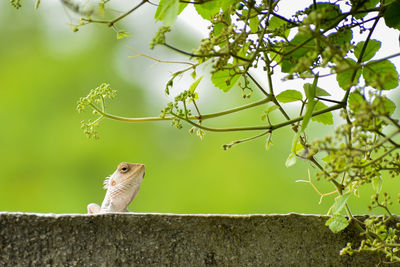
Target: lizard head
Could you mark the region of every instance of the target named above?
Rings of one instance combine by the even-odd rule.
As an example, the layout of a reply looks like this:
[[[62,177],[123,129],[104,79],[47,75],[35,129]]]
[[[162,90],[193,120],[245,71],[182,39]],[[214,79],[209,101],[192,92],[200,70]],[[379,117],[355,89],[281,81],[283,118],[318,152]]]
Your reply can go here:
[[[110,176],[105,180],[104,185],[105,189],[119,185],[136,183],[140,184],[142,180],[144,177],[145,172],[145,168],[144,164],[132,163],[123,162],[118,165],[118,166],[116,171]]]
[[[102,205],[102,209],[106,209],[108,211],[127,211],[127,207],[136,196],[138,194],[145,172],[145,167],[143,164],[122,162],[118,166],[116,171],[109,177],[104,181],[104,186],[107,191],[105,199]]]
[[[114,173],[105,179],[104,183],[104,187],[107,191],[101,207],[96,204],[88,204],[88,213],[91,214],[105,212],[126,212],[128,206],[138,193],[145,173],[145,166],[142,164],[122,162],[118,166]]]

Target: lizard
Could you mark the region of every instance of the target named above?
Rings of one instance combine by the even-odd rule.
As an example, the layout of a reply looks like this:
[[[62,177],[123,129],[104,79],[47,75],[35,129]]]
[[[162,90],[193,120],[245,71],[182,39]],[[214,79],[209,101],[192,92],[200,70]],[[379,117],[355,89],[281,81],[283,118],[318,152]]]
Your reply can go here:
[[[106,178],[104,182],[104,189],[107,189],[106,194],[101,206],[95,203],[90,203],[87,208],[89,214],[105,213],[110,212],[128,212],[128,206],[137,195],[139,191],[141,184],[145,174],[145,165],[143,164],[122,162],[118,166],[115,172],[111,175]]]

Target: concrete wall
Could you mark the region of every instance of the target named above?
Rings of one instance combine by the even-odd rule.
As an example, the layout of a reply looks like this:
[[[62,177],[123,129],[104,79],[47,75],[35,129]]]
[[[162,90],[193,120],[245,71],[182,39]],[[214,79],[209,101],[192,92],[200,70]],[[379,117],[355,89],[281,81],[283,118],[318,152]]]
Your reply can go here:
[[[334,234],[325,226],[326,216],[292,214],[282,215],[190,215],[119,213],[98,215],[64,214],[36,214],[0,212],[0,266],[375,266],[379,261],[379,256],[372,254],[365,254],[353,256],[339,256],[339,251],[349,241],[358,242],[360,236],[352,226],[338,234]]]

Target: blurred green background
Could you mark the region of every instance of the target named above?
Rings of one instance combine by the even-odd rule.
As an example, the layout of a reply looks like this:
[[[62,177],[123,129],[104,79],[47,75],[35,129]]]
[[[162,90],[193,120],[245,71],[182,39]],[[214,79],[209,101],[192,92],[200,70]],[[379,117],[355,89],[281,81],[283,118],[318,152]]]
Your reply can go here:
[[[295,167],[285,168],[285,161],[289,153],[293,134],[288,128],[277,131],[273,137],[274,145],[269,151],[265,151],[265,139],[259,139],[224,151],[221,145],[256,133],[207,133],[203,142],[195,135],[188,134],[188,124],[181,130],[171,127],[168,122],[140,123],[132,124],[106,120],[102,121],[99,128],[100,140],[88,140],[80,128],[80,121],[90,117],[90,113],[78,114],[75,109],[77,100],[91,89],[104,82],[110,83],[113,88],[118,90],[118,96],[107,107],[110,112],[124,116],[157,116],[168,100],[164,95],[164,86],[171,71],[167,65],[152,67],[153,61],[128,58],[133,53],[125,45],[146,50],[156,27],[143,24],[126,26],[132,37],[125,40],[116,40],[116,33],[102,25],[88,25],[75,34],[68,27],[70,12],[63,10],[59,5],[56,13],[55,5],[43,6],[37,11],[33,11],[33,4],[27,1],[21,10],[16,10],[3,0],[0,4],[0,32],[1,36],[0,63],[0,149],[0,210],[7,211],[67,213],[86,213],[86,205],[91,202],[101,203],[105,193],[102,187],[103,178],[113,172],[121,161],[146,163],[146,175],[139,195],[130,207],[131,211],[142,212],[199,213],[326,213],[334,197],[327,197],[318,205],[319,196],[310,185],[294,182],[299,179],[307,179],[307,170],[315,171],[311,166],[299,160]],[[237,87],[226,94],[208,84],[207,88],[200,88],[201,105],[205,113],[213,112],[254,101],[260,97],[256,92],[250,100],[242,100],[240,91]],[[260,124],[261,109],[227,117],[209,124],[214,126]],[[183,26],[170,42],[186,47],[195,46],[199,37],[194,34],[190,40]],[[363,191],[361,200],[354,197],[350,200],[354,213],[367,213],[368,193],[372,191],[368,188]],[[322,181],[315,183],[322,193],[334,190],[332,186]],[[313,125],[316,135],[328,134],[331,128],[322,129]],[[397,181],[392,180],[385,187],[396,193]],[[159,88],[150,88],[153,80],[160,84]],[[399,212],[399,206],[396,202],[394,211]],[[173,52],[161,50],[160,55]]]

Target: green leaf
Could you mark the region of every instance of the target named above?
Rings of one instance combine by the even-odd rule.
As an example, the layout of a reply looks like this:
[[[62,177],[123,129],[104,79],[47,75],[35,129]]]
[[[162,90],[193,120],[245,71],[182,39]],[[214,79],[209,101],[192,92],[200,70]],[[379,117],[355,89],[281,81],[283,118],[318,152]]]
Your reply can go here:
[[[185,9],[188,4],[189,3],[181,3],[180,2],[179,7],[178,15]]]
[[[180,0],[161,0],[155,14],[155,19],[161,21],[163,21],[165,26],[172,26],[174,23],[179,13],[180,6],[179,1]]]
[[[327,155],[320,160],[322,160],[326,163],[330,162],[332,158],[332,154],[329,154]]]
[[[269,134],[267,139],[265,149],[268,151],[271,146],[273,145],[272,138],[272,134]]]
[[[313,121],[322,123],[328,125],[332,125],[333,123],[333,116],[331,112],[327,112],[313,117],[310,119]],[[316,111],[324,109],[328,107],[328,106],[323,103],[319,101],[315,104],[314,111]]]
[[[193,93],[202,79],[204,77],[202,76],[198,79],[190,86],[189,91]]]
[[[298,141],[293,152],[296,154],[297,154],[302,151],[304,150],[304,146],[300,143]]]
[[[281,64],[281,68],[282,72],[289,73],[291,72],[291,69],[297,65],[299,58],[306,57],[308,52],[313,52],[314,54],[315,48],[315,38],[309,34],[298,33],[289,43],[289,45],[284,49],[283,54],[290,53],[284,56]],[[294,49],[304,42],[306,42],[301,48]],[[311,40],[307,42],[308,38]]]
[[[124,30],[119,30],[117,33],[117,39],[121,39],[131,36],[131,34],[130,34]]]
[[[273,111],[279,108],[277,105],[273,105],[268,107],[267,108],[264,112],[261,117],[261,120],[266,121],[267,121],[269,114]]]
[[[351,79],[355,70],[356,69],[349,69],[338,73],[336,77],[336,81],[337,80],[339,85],[342,89],[347,90],[354,84],[357,84],[361,75],[361,69],[358,69],[356,74],[354,80]],[[357,65],[355,61],[351,59],[346,59],[347,62],[350,67],[355,66]]]
[[[374,177],[372,180],[372,185],[373,189],[375,192],[376,193],[380,193],[380,192],[382,188],[383,181],[381,177]]]
[[[213,73],[211,77],[211,80],[215,86],[221,89],[222,91],[227,92],[236,84],[238,80],[241,76],[240,74],[236,74],[234,70],[232,69],[223,69],[225,70],[220,70]],[[233,65],[228,64],[227,67],[231,67]]]
[[[304,84],[304,88],[306,96],[308,101],[306,107],[306,111],[304,116],[303,119],[301,130],[299,133],[304,131],[306,128],[312,115],[312,113],[315,107],[316,103],[315,99],[316,87],[317,89],[318,74],[317,74],[314,79],[314,81],[312,85],[310,87],[309,84]]]
[[[349,223],[345,216],[337,214],[337,215],[332,216],[326,223],[326,224],[333,233],[337,233],[341,231],[346,228],[349,224]]]
[[[359,93],[357,92],[353,92],[349,94],[348,103],[349,109],[356,113],[360,110],[360,105],[361,105],[365,102],[366,102],[365,98]]]
[[[301,101],[303,97],[301,93],[299,91],[293,90],[285,90],[276,96],[276,99],[280,102],[285,103],[297,101]]]
[[[315,90],[315,96],[330,96],[330,94],[325,90],[317,86]],[[305,90],[306,95],[308,95],[308,93],[312,86],[313,85],[309,83],[305,83],[303,86],[304,92]]]
[[[296,157],[297,158],[294,152],[292,152],[287,159],[285,165],[287,166],[285,167],[290,167],[294,165],[295,165],[296,161]]]
[[[348,192],[335,198],[335,202],[332,207],[330,211],[331,211],[331,214],[335,215],[337,214],[344,208],[347,201],[351,194],[351,192]]]
[[[41,0],[36,0],[34,8],[37,10],[38,9],[41,2]]]
[[[286,21],[278,17],[272,16],[271,16],[270,20],[269,18],[268,30],[273,31],[275,35],[281,36],[286,38],[289,36],[290,30],[291,29],[286,29],[287,23]]]
[[[330,96],[330,93],[329,93],[325,90],[319,87],[317,87],[316,90],[316,96]]]
[[[366,84],[378,89],[384,90],[388,90],[396,88],[399,84],[399,79],[398,74],[394,65],[388,60],[383,60],[370,65],[366,65],[363,69],[362,75],[365,80]],[[375,62],[374,60],[369,63]]]
[[[396,106],[395,103],[386,97],[378,97],[373,100],[372,104],[375,108],[375,109],[379,114],[383,114],[388,116],[392,115],[395,110]]]
[[[341,28],[337,31],[339,32],[333,33],[328,35],[328,41],[332,43],[332,45],[338,46],[342,46],[349,43],[353,38],[353,34],[351,29],[345,28]]]
[[[270,113],[275,110],[279,108],[277,105],[272,105],[274,106],[269,106],[265,111],[265,112],[268,116],[269,114]]]
[[[325,29],[329,27],[332,27],[333,22],[336,22],[338,17],[342,14],[340,7],[338,5],[330,3],[325,3],[319,2],[321,3],[316,3],[316,6],[313,4],[307,8],[306,8],[305,12],[308,14],[314,13],[315,14],[321,14],[321,18],[319,20],[319,26],[321,29]]]
[[[234,6],[232,2],[232,0],[219,0],[220,4],[221,7],[224,12],[224,13],[228,13],[229,15],[229,12],[225,12],[232,8],[232,6]]]
[[[372,40],[371,38],[368,43],[362,58],[362,62],[370,60],[376,53],[380,48],[381,46],[381,42],[376,40]],[[364,41],[360,41],[356,46],[354,50],[354,53],[357,59],[359,59],[362,49],[365,43]]]
[[[204,3],[200,4],[196,4],[194,5],[197,12],[201,17],[207,20],[211,20],[212,16],[219,12],[220,8],[220,1],[216,1],[214,0],[212,1],[208,1]]]
[[[395,0],[386,8],[383,16],[385,21],[385,24],[389,27],[400,30],[400,0]]]
[[[359,6],[363,1],[364,3],[360,6],[359,11],[369,9],[376,7],[376,6],[379,2],[379,0],[363,0],[362,2],[359,0],[351,0],[352,6]],[[367,12],[364,12],[364,13],[355,14],[354,17],[357,19],[363,18],[365,16],[371,13]],[[385,2],[388,3],[388,1]]]
[[[17,9],[21,8],[22,5],[21,4],[22,0],[10,0],[10,4]]]
[[[251,18],[249,23],[249,27],[250,27],[252,33],[256,33],[258,31],[258,27],[260,23],[258,17],[256,16],[252,18]]]

